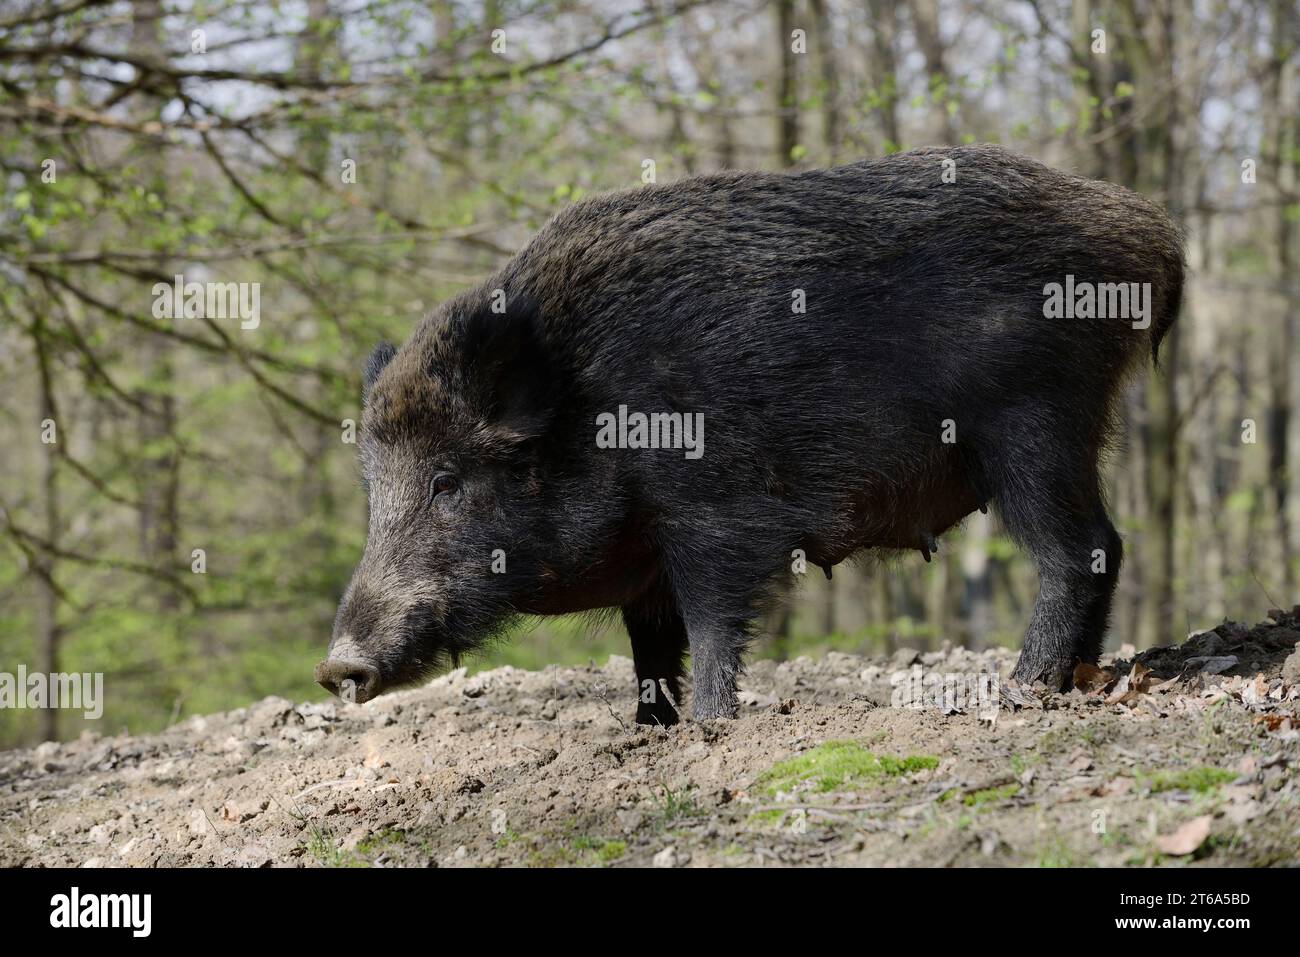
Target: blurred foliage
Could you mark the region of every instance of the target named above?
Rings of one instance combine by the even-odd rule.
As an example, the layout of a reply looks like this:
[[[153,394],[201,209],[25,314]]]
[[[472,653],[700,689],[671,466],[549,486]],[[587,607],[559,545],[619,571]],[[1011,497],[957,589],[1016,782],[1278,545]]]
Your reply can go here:
[[[1178,587],[1198,619],[1257,608],[1264,585],[1285,594],[1296,553],[1274,537],[1277,473],[1267,450],[1235,442],[1242,415],[1266,422],[1279,406],[1263,371],[1291,294],[1276,287],[1296,210],[1294,122],[1293,51],[1275,43],[1289,6],[1236,0],[1174,12],[1186,51],[1160,46],[1161,3],[1094,0],[1090,8],[1121,45],[1103,60],[1087,60],[1069,0],[984,5],[963,0],[848,3],[793,4],[795,23],[811,35],[808,54],[788,59],[776,27],[778,2],[581,3],[564,0],[248,2],[244,0],[13,0],[0,10],[0,671],[37,667],[52,650],[61,670],[106,673],[106,731],[155,729],[183,716],[238,706],[268,694],[320,699],[310,671],[327,644],[336,602],[364,543],[365,504],[344,421],[359,419],[359,367],[377,340],[401,341],[423,312],[496,268],[555,211],[596,191],[638,186],[649,158],[660,182],[719,167],[805,168],[937,142],[995,141],[1151,192],[1193,219],[1203,206],[1220,219],[1202,273],[1236,282],[1260,277],[1244,316],[1228,290],[1222,356],[1243,355],[1196,418],[1219,437],[1214,461],[1200,461],[1194,434],[1177,437],[1189,478],[1214,474],[1209,502],[1182,493],[1175,508]],[[1033,570],[995,524],[949,537],[933,566],[913,556],[867,571],[840,569],[831,592],[818,576],[774,613],[757,654],[872,652],[951,639],[1015,644],[1033,603]],[[616,614],[529,622],[514,641],[495,644],[469,666],[576,664],[629,652]],[[155,317],[153,287],[181,272],[188,280],[261,283],[261,324]],[[1118,457],[1114,481],[1133,569],[1148,568],[1155,510],[1141,489],[1143,449]],[[0,710],[0,747],[47,734],[32,711]],[[1182,400],[1189,405],[1212,370],[1190,353],[1179,367]],[[1266,186],[1252,193],[1234,181],[1242,156],[1259,156]],[[1181,96],[1177,157],[1159,144],[1173,98]],[[1123,638],[1137,632],[1137,592],[1120,596]],[[1156,429],[1139,398],[1126,415],[1134,431]],[[1162,195],[1170,163],[1182,171],[1185,196]],[[1178,636],[1183,610],[1144,641]],[[75,736],[84,722],[64,712],[56,733]],[[39,441],[47,416],[60,428],[56,446]],[[775,104],[783,83],[794,91],[790,108]],[[1217,309],[1208,299],[1194,307],[1202,323]],[[194,549],[204,551],[207,573],[193,574]],[[490,48],[495,27],[504,28],[505,52]]]

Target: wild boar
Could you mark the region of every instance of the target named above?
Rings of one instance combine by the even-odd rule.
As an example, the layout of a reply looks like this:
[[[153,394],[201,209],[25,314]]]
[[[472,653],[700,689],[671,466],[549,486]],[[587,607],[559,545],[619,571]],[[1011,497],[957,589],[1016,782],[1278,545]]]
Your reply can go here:
[[[1075,662],[1097,660],[1123,550],[1105,504],[1098,469],[1125,381],[1156,353],[1179,312],[1184,267],[1180,234],[1163,210],[1131,191],[1057,171],[996,146],[917,150],[837,168],[793,173],[722,172],[585,199],[560,212],[499,272],[425,317],[401,348],[380,344],[365,366],[360,458],[369,500],[368,544],[339,607],[328,659],[316,667],[319,683],[363,701],[480,647],[517,617],[619,607],[632,643],[639,723],[674,724],[685,655],[690,654],[697,719],[735,716],[742,660],[763,602],[801,558],[826,570],[864,550],[932,549],[935,537],[988,504],[1037,563],[1041,585],[1014,678],[1068,688]]]

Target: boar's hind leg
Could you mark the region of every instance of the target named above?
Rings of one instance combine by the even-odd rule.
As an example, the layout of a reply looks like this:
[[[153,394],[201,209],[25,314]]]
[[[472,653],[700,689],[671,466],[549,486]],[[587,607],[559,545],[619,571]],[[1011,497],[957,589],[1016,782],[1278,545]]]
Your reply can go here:
[[[1095,468],[1050,471],[1040,466],[1023,469],[1001,500],[1001,512],[1009,529],[1032,553],[1039,569],[1039,590],[1023,649],[1012,677],[1025,684],[1040,680],[1051,689],[1070,689],[1075,661],[1096,662],[1101,650],[1122,555],[1122,542],[1105,512]]]
[[[687,630],[692,661],[693,697],[692,712],[696,720],[736,717],[739,709],[737,694],[737,679],[743,667],[743,653],[749,642],[748,629],[743,621],[732,622],[702,623],[689,626]]]
[[[678,715],[673,705],[680,700],[680,678],[683,672],[683,658],[687,649],[686,629],[668,588],[657,582],[645,595],[622,608],[623,618],[631,643],[638,687],[636,721],[640,724],[668,726],[678,723]]]

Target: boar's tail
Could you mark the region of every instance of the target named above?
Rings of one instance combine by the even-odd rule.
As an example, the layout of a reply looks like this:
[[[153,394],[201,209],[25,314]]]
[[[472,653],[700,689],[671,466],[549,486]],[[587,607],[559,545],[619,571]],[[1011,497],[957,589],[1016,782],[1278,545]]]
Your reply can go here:
[[[1168,234],[1159,245],[1163,268],[1162,282],[1163,290],[1157,314],[1154,318],[1151,333],[1151,352],[1153,364],[1158,364],[1160,344],[1173,326],[1180,313],[1183,293],[1185,266],[1183,239],[1181,232],[1172,222],[1167,222]]]

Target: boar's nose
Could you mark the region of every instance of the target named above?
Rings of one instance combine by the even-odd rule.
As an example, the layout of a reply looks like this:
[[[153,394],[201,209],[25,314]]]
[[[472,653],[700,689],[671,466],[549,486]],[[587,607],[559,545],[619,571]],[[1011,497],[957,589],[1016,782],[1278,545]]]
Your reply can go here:
[[[316,681],[327,690],[345,700],[361,704],[375,696],[379,689],[379,673],[377,669],[361,661],[332,658],[321,662],[316,666],[314,676]]]

